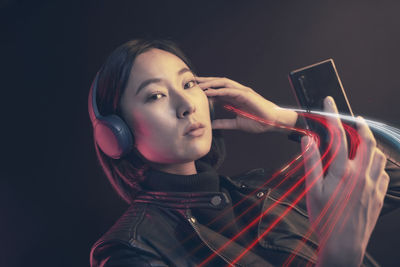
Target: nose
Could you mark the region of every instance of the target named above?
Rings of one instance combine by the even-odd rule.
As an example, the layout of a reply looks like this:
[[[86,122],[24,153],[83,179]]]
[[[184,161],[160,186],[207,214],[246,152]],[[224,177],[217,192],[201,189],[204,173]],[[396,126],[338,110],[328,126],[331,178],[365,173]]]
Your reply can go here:
[[[178,94],[177,95],[178,100],[177,111],[177,117],[180,118],[184,118],[196,111],[196,107],[192,99],[183,92]]]

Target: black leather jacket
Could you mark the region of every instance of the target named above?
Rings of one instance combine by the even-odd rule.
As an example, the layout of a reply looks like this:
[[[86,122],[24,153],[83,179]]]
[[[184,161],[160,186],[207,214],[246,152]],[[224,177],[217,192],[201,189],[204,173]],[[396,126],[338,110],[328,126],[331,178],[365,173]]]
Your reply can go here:
[[[258,220],[255,235],[260,235],[290,205],[293,199],[277,202],[284,191],[265,187],[258,189],[265,181],[266,174],[263,169],[256,169],[232,178],[221,175],[221,187],[229,191],[230,198],[224,193],[219,192],[185,193],[143,192],[136,198],[134,203],[106,234],[93,245],[90,257],[91,266],[195,266],[199,264],[188,252],[182,240],[178,238],[179,231],[187,235],[195,235],[213,252],[226,243],[229,239],[215,232],[206,226],[201,224],[192,214],[192,209],[198,207],[213,207],[217,209],[224,205],[231,199],[233,206],[242,199],[247,197],[254,190],[258,190],[246,199],[246,206],[256,205],[252,212],[261,213],[276,203],[276,207]],[[258,245],[266,251],[264,259],[250,252],[240,259],[235,266],[280,266],[291,253],[296,253],[295,265],[305,266],[308,262],[316,263],[316,250],[318,243],[315,236],[305,237],[309,226],[305,202],[300,202],[264,237],[259,240]],[[386,170],[391,178],[389,188],[383,209],[382,214],[386,213],[400,205],[400,174],[398,166],[388,162]],[[227,264],[237,257],[244,248],[233,241],[227,248],[218,253],[218,257]],[[368,266],[378,266],[367,253],[363,265]],[[306,243],[300,251],[295,251],[296,245],[304,239]],[[249,217],[244,216],[239,218],[245,225],[249,223]]]

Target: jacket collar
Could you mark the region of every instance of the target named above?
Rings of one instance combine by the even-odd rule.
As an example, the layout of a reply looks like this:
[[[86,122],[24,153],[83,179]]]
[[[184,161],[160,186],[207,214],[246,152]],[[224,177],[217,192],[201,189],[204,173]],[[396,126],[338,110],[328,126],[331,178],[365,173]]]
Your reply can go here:
[[[178,209],[201,208],[222,209],[230,203],[229,197],[223,192],[218,191],[198,192],[174,192],[164,191],[142,190],[135,197],[132,203],[146,203],[161,206],[159,207]],[[258,188],[265,180],[265,173],[264,169],[260,168],[251,170],[231,178],[231,177],[223,175],[219,175],[219,181],[220,187],[229,190],[236,190],[249,193],[252,190],[248,187],[253,187]]]
[[[223,192],[174,192],[152,191],[141,191],[134,200],[134,203],[147,203],[157,205],[166,208],[182,209],[197,208],[202,208],[221,209],[230,203],[229,197]]]

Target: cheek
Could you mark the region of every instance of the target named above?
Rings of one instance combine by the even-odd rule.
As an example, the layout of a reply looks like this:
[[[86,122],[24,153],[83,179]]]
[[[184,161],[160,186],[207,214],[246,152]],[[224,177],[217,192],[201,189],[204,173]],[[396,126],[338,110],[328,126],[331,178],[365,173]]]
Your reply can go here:
[[[207,97],[204,92],[202,92],[196,97],[197,101],[198,99],[197,106],[200,107],[202,116],[208,116],[210,119],[210,103],[212,100]]]
[[[177,130],[176,123],[164,112],[159,112],[155,109],[152,113],[140,114],[141,115],[136,114],[132,120],[132,125],[134,130],[135,140],[137,147],[146,150],[151,150],[153,151],[172,144],[170,139],[177,135]]]
[[[165,129],[168,124],[168,117],[165,111],[161,111],[158,109],[153,109],[146,112],[141,111],[139,112],[132,111],[131,125],[134,130],[135,135],[150,136],[155,132],[159,132],[160,130]]]

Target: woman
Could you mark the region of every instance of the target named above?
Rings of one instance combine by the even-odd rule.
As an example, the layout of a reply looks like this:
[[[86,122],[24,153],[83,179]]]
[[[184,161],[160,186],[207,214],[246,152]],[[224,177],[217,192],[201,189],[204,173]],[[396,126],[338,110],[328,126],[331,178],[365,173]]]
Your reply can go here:
[[[295,126],[298,116],[294,111],[280,108],[247,87],[226,78],[197,77],[185,56],[171,41],[133,40],[122,45],[111,54],[96,77],[89,100],[89,109],[94,129],[97,156],[110,182],[121,197],[132,206],[105,235],[93,245],[90,266],[222,266],[227,264],[241,266],[279,266],[292,263],[303,265],[310,263],[325,266],[346,266],[373,265],[373,261],[364,256],[368,241],[382,207],[389,180],[384,168],[385,157],[375,144],[375,140],[367,125],[360,119],[357,124],[360,138],[359,152],[353,160],[348,159],[344,131],[338,118],[328,118],[329,125],[343,138],[333,141],[338,149],[337,156],[322,179],[318,179],[322,173],[319,153],[312,138],[302,137],[306,174],[306,185],[311,187],[307,194],[307,210],[301,202],[294,204],[293,194],[282,201],[286,191],[268,187],[264,181],[271,176],[258,169],[233,178],[216,174],[216,169],[223,162],[224,148],[218,129],[235,129],[258,133],[276,129],[270,125],[279,125],[290,128]],[[268,124],[240,115],[233,119],[213,119],[210,99],[218,99],[269,122]],[[343,210],[344,217],[319,215],[325,212],[336,214],[333,210],[324,211],[327,204],[338,203],[346,198],[346,186],[340,182],[344,174],[354,186],[349,199],[357,200]],[[333,99],[326,98],[324,111],[337,113]],[[286,212],[288,200],[293,209]],[[308,231],[310,225],[315,229],[314,233]]]

